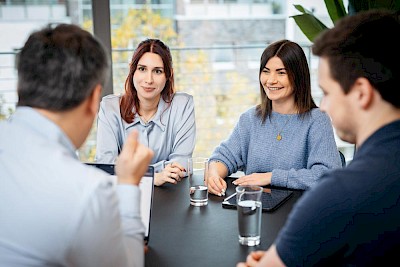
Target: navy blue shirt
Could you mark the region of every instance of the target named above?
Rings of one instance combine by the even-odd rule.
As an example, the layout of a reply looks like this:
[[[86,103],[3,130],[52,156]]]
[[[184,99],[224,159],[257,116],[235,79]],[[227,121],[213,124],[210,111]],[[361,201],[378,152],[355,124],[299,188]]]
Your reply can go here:
[[[357,151],[353,160],[346,168],[333,170],[324,175],[316,186],[306,192],[296,204],[285,225],[278,235],[276,242],[277,251],[280,257],[287,266],[330,266],[357,266],[380,265],[391,260],[395,261],[400,254],[400,130],[400,120],[383,127],[370,136]]]

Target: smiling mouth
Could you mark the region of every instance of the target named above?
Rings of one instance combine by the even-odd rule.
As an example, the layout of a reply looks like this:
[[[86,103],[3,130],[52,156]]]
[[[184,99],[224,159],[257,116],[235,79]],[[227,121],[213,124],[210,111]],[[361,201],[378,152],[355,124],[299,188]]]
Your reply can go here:
[[[283,87],[268,87],[268,90],[273,91],[277,91],[281,89],[283,89]]]

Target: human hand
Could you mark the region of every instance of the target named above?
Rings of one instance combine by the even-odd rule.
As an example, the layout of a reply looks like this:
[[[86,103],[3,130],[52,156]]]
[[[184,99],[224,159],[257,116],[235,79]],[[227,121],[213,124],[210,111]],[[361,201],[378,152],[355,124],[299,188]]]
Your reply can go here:
[[[177,162],[172,162],[174,163],[166,164],[162,172],[155,175],[155,185],[159,186],[167,182],[169,183],[176,184],[182,180],[185,176],[186,170],[182,165]]]
[[[242,262],[239,262],[237,265],[237,267],[253,267],[257,265],[262,257],[265,253],[265,251],[253,251],[248,255],[246,259],[246,263]]]
[[[123,184],[128,184],[139,185],[141,178],[147,170],[148,166],[149,165],[154,154],[152,150],[143,145],[138,142],[138,131],[134,131],[130,134],[129,134],[120,154],[117,159],[115,168],[118,179],[118,183]]]
[[[268,172],[266,173],[255,173],[248,175],[243,176],[239,178],[238,178],[232,182],[235,185],[255,185],[262,186],[269,185],[271,182],[272,172]]]
[[[216,174],[212,174],[206,179],[206,183],[208,188],[209,193],[211,193],[220,196],[225,196],[225,194],[227,186],[226,182],[223,178]]]

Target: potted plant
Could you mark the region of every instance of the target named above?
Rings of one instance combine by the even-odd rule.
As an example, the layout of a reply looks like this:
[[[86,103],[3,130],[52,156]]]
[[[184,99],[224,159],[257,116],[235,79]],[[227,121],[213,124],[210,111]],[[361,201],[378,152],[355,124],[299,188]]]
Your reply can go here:
[[[382,0],[378,1],[374,0],[349,0],[348,7],[348,13],[343,4],[343,0],[325,0],[325,4],[329,15],[333,23],[335,24],[337,20],[345,16],[353,14],[364,10],[377,9],[386,9],[400,11],[400,1],[396,0]],[[307,38],[312,42],[319,33],[328,28],[319,19],[314,16],[312,11],[306,9],[300,5],[293,5],[297,10],[301,12],[301,14],[292,16],[289,16],[294,19],[297,25]]]

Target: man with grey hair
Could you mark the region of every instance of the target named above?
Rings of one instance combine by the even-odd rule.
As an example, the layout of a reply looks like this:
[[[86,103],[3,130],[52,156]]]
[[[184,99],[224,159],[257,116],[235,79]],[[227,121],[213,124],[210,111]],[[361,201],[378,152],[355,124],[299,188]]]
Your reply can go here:
[[[0,266],[108,266],[144,266],[144,229],[140,215],[140,191],[138,185],[154,153],[149,149],[137,142],[137,132],[130,135],[116,163],[116,172],[119,180],[115,189],[110,175],[96,168],[84,164],[76,157],[76,151],[86,140],[98,111],[100,97],[102,88],[105,84],[109,66],[109,60],[101,43],[88,32],[75,25],[61,24],[54,26],[50,25],[30,35],[20,53],[18,65],[18,101],[16,110],[9,120],[0,123]]]

